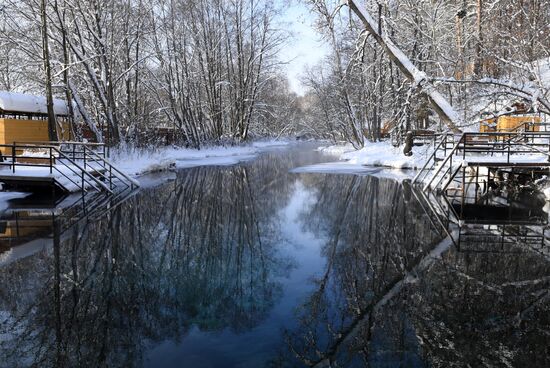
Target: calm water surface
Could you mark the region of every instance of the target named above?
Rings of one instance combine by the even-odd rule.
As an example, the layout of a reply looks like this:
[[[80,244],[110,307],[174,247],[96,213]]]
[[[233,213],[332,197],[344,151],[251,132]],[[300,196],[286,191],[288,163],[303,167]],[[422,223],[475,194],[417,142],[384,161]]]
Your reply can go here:
[[[41,245],[23,257],[12,257],[29,245],[2,246],[0,257],[0,366],[129,367],[452,367],[550,367],[550,265],[546,243],[534,246],[520,240],[502,245],[489,238],[477,239],[474,250],[466,241],[461,248],[440,241],[446,236],[397,181],[370,176],[289,173],[292,168],[331,160],[308,147],[269,151],[252,161],[229,167],[201,167],[178,171],[174,179],[151,188],[145,188],[109,212],[68,226],[59,225],[61,217],[55,219],[55,235],[34,241]]]

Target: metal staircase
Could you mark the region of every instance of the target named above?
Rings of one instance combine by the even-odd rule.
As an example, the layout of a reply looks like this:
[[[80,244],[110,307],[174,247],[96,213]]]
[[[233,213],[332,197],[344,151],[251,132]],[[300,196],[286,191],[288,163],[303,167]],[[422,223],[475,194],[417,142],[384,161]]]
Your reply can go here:
[[[462,137],[455,144],[455,136],[450,134],[444,134],[440,140],[436,145],[433,152],[413,180],[413,184],[424,183],[423,190],[426,191],[430,188],[436,188],[445,177],[451,172],[454,167],[453,162],[453,158],[459,147]]]
[[[413,184],[422,184],[424,191],[430,190],[443,191],[448,189],[460,173],[469,167],[474,168],[484,166],[520,166],[547,167],[546,163],[539,161],[514,162],[514,155],[536,154],[549,157],[550,139],[550,132],[515,132],[513,133],[464,133],[460,136],[444,135],[435,146],[434,151],[413,180]],[[472,175],[476,174],[477,170],[472,170]],[[475,162],[470,162],[466,159],[473,159]],[[480,157],[488,158],[480,161]]]
[[[421,186],[424,196],[442,195],[448,204],[448,208],[453,214],[453,221],[460,224],[469,219],[475,219],[481,216],[510,217],[509,220],[517,221],[516,217],[523,215],[521,205],[511,193],[510,185],[518,178],[531,183],[537,178],[548,174],[550,167],[550,132],[538,132],[525,131],[521,132],[489,133],[464,133],[459,136],[443,135],[435,145],[435,149],[411,183]],[[434,203],[430,199],[424,203]]]
[[[104,144],[75,142],[34,142],[30,143],[15,143],[8,145],[0,145],[3,153],[0,165],[4,167],[0,172],[0,182],[13,186],[47,185],[54,186],[66,192],[75,192],[80,191],[84,193],[91,191],[112,194],[123,189],[133,189],[139,187],[139,183],[112,164],[105,156],[105,148]]]

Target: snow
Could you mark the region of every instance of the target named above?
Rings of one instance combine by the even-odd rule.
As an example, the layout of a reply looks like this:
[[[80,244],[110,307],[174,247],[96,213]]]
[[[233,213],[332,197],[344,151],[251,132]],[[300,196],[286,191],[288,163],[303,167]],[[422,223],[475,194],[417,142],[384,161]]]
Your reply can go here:
[[[372,18],[363,5],[356,0],[349,0],[356,9],[363,21],[367,23],[367,27],[371,33],[380,38],[389,51],[399,62],[413,80],[414,85],[421,87],[434,103],[453,124],[457,125],[461,125],[461,120],[459,115],[456,111],[442,95],[438,92],[430,81],[425,73],[416,68],[410,60],[394,43],[385,32],[382,34],[378,34],[378,23]]]
[[[433,146],[428,144],[423,146],[417,146],[413,147],[413,156],[404,156],[402,147],[393,147],[388,141],[382,142],[367,142],[364,148],[360,150],[350,151],[347,150],[348,146],[335,146],[323,147],[319,149],[322,152],[332,154],[339,153],[339,158],[343,160],[349,165],[356,165],[382,167],[398,169],[418,169],[422,168],[426,160],[433,151]],[[490,155],[478,154],[480,155],[467,154],[467,160],[455,161],[461,162],[466,165],[470,162],[486,162],[505,163],[508,159],[507,152]],[[528,154],[514,154],[509,156],[509,162],[514,163],[542,163],[547,162],[548,156],[545,154],[530,153]]]
[[[8,112],[17,112],[32,113],[47,114],[47,102],[46,97],[12,92],[0,91],[0,110]],[[68,115],[68,108],[67,104],[64,100],[54,99],[54,113],[57,115]]]
[[[289,145],[291,141],[275,140],[259,141],[243,146],[217,147],[211,147],[198,150],[192,149],[169,147],[160,148],[155,150],[147,149],[119,149],[111,152],[111,157],[108,161],[131,178],[138,185],[142,185],[136,178],[150,174],[172,170],[200,166],[227,166],[254,159],[260,152]],[[79,169],[69,164],[65,165],[56,165],[57,169],[50,173],[49,166],[35,167],[17,167],[14,174],[8,165],[0,168],[0,173],[7,176],[12,175],[16,176],[53,177],[68,190],[74,192],[81,190],[80,182]],[[88,166],[89,172],[94,171],[93,167]]]
[[[138,150],[114,152],[111,161],[115,166],[130,176],[137,177],[146,174],[174,169],[188,168],[198,166],[224,166],[237,164],[237,163],[255,158],[260,150],[252,145],[247,146],[223,147],[215,147],[198,150],[194,149],[176,148],[163,148],[155,151],[145,150]]]
[[[9,206],[9,200],[17,198],[20,198],[25,197],[29,195],[28,193],[16,192],[0,192],[0,212],[2,212],[6,210]]]
[[[242,146],[219,146],[207,147],[199,150],[173,147],[160,148],[153,151],[146,149],[121,150],[112,152],[110,161],[118,168],[130,176],[136,178],[143,175],[175,169],[189,168],[199,166],[229,166],[254,159],[263,150],[285,147],[292,143],[285,140],[261,140]]]
[[[336,155],[341,161],[323,163],[299,167],[291,170],[292,173],[323,173],[340,174],[367,175],[388,178],[400,181],[413,178],[415,173],[408,169],[420,169],[424,164],[425,160],[432,151],[432,145],[418,146],[413,147],[413,156],[404,156],[402,147],[394,147],[387,141],[382,142],[367,142],[364,148],[360,150],[355,150],[351,144],[344,144],[320,147],[318,150],[323,153],[331,156]]]
[[[341,150],[340,158],[350,164],[366,166],[374,166],[401,169],[414,169],[421,168],[424,164],[425,160],[431,151],[431,146],[427,145],[423,146],[417,146],[413,147],[413,156],[404,156],[402,147],[393,147],[389,142],[367,142],[362,150],[347,151],[348,146],[331,146],[319,149],[323,152],[333,154]]]
[[[343,144],[320,147],[318,150],[324,153],[328,154],[337,155],[341,155],[348,152],[352,152],[356,150],[351,143],[347,143]]]
[[[15,174],[9,166],[4,166],[0,168],[0,174],[4,176],[32,176],[38,178],[54,178],[69,191],[76,192],[81,190],[81,182],[80,169],[72,165],[56,165],[57,169],[50,173],[49,166],[20,167],[16,167]],[[85,184],[85,188],[90,188],[89,181],[88,179]],[[94,170],[92,167],[88,166],[87,171],[91,172]],[[94,185],[99,185],[98,183],[94,183]]]
[[[533,62],[533,67],[537,73],[539,77],[543,87],[548,88],[550,88],[550,58],[543,58]]]

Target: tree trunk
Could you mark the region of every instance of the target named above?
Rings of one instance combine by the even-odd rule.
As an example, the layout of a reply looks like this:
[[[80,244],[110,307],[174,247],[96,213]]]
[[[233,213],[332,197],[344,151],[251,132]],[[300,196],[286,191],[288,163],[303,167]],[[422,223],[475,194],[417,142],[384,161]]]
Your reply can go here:
[[[422,73],[398,47],[393,42],[387,35],[378,34],[378,25],[363,6],[359,4],[357,0],[346,0],[349,6],[361,20],[368,31],[384,49],[390,58],[398,67],[403,74],[410,80],[421,88],[424,93],[428,95],[430,103],[443,122],[455,133],[462,133],[458,126],[461,122],[460,116],[448,102],[435,88],[424,73]]]
[[[482,18],[483,12],[483,0],[477,0],[477,14],[476,25],[477,31],[476,54],[475,58],[474,71],[477,77],[482,74],[483,68],[482,44],[483,42]]]
[[[49,141],[58,141],[56,126],[56,120],[54,111],[52,87],[51,70],[50,60],[49,56],[48,39],[47,17],[46,10],[46,0],[41,0],[41,17],[43,54],[43,58],[46,80],[46,94],[47,104],[48,126]]]

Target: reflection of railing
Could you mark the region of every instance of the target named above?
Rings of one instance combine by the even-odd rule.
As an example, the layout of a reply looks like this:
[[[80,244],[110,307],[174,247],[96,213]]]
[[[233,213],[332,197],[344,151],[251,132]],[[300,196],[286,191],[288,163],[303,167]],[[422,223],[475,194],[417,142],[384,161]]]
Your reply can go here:
[[[17,167],[36,167],[48,169],[50,176],[66,179],[65,185],[58,180],[58,184],[67,189],[67,185],[72,184],[83,192],[90,188],[97,191],[103,191],[112,194],[114,188],[121,184],[127,188],[134,188],[140,186],[137,182],[111,164],[105,157],[105,146],[97,143],[63,142],[16,143],[0,145],[6,153],[8,150],[11,154],[4,153],[0,165],[10,166],[14,175]],[[27,173],[29,177],[33,177],[33,173]]]
[[[22,209],[8,210],[0,219],[0,245],[4,245],[13,246],[39,238],[50,237],[54,230],[54,222],[58,224],[57,231],[59,231],[59,235],[84,219],[96,220],[102,217],[107,213],[118,207],[138,191],[128,189],[116,192],[114,195],[107,195],[103,193],[92,192],[81,196],[69,205],[61,208],[59,207],[34,210]]]
[[[461,218],[454,207],[449,201],[444,192],[437,194],[431,191],[426,192],[417,187],[412,186],[411,190],[418,204],[437,231],[450,237],[459,251],[478,252],[521,252],[518,246],[543,254],[548,257],[549,251],[550,236],[547,218],[524,218],[520,220],[513,220],[484,218],[480,220]]]
[[[462,245],[461,250],[471,252],[488,252],[493,251],[519,253],[522,251],[516,245],[528,246],[532,250],[541,250],[546,246],[547,240],[547,230],[546,226],[538,226],[528,225],[520,226],[513,224],[504,224],[502,225],[497,225],[481,227],[465,226],[460,229],[460,238]],[[483,247],[490,244],[491,248]],[[512,251],[510,248],[516,248]]]
[[[442,235],[448,236],[456,245],[458,239],[454,239],[453,232],[450,228],[452,223],[457,223],[458,221],[453,209],[448,203],[440,203],[439,198],[435,198],[434,194],[430,192],[426,192],[419,190],[413,186],[411,189],[413,195],[423,211],[436,231]]]

